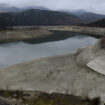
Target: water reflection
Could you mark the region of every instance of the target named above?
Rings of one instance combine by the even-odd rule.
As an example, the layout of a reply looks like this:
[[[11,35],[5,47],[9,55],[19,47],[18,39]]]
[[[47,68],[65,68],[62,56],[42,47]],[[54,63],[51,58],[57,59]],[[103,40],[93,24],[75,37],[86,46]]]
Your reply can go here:
[[[43,57],[56,55],[69,53],[73,51],[78,48],[90,45],[96,42],[97,40],[97,39],[90,36],[88,36],[77,34],[79,35],[74,36],[64,40],[58,41],[50,42],[39,44],[31,44],[22,42],[18,42],[6,44],[0,45],[0,67],[4,67],[6,66],[15,64],[31,60]]]

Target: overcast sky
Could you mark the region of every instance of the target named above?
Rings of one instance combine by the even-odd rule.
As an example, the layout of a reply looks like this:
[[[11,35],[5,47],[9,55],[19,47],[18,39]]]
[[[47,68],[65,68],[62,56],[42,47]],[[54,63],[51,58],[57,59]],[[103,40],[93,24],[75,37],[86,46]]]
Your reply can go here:
[[[62,9],[72,10],[83,9],[89,11],[91,11],[99,13],[105,14],[105,0],[0,0],[0,3],[7,3],[13,6],[23,7],[30,6],[42,6],[52,9],[57,10],[55,9],[59,9],[64,10]]]

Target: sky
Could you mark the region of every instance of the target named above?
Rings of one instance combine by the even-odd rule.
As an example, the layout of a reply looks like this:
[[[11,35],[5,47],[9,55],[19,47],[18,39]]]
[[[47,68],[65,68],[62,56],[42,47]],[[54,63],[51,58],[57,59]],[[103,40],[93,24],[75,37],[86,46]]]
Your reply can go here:
[[[8,4],[12,6],[23,7],[38,6],[43,6],[53,10],[76,10],[81,9],[89,11],[98,13],[105,14],[105,0],[0,0],[0,3],[4,3]]]

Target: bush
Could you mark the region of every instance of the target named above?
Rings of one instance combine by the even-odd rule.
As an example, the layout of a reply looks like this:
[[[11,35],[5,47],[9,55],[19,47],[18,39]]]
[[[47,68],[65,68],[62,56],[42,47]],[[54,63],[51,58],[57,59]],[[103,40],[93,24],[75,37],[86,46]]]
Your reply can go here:
[[[100,40],[100,44],[101,48],[104,48],[105,50],[105,37],[102,37]]]
[[[92,105],[100,105],[100,98],[98,97],[94,98],[92,101]]]

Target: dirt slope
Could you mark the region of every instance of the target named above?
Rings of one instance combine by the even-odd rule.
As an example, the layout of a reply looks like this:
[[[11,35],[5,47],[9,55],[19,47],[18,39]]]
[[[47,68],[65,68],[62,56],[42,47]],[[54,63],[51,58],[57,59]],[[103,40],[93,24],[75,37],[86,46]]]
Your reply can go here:
[[[102,74],[88,67],[87,64],[88,63],[96,57],[101,55],[105,55],[105,50],[100,48],[99,43],[95,44],[97,45],[93,45],[86,48],[79,49],[75,52],[71,54],[58,56],[49,57],[31,61],[24,63],[20,64],[5,68],[0,70],[0,89],[6,89],[30,91],[41,91],[49,93],[55,92],[56,93],[62,93],[79,96],[84,97],[94,98],[95,97],[104,97],[105,93],[105,75]]]

